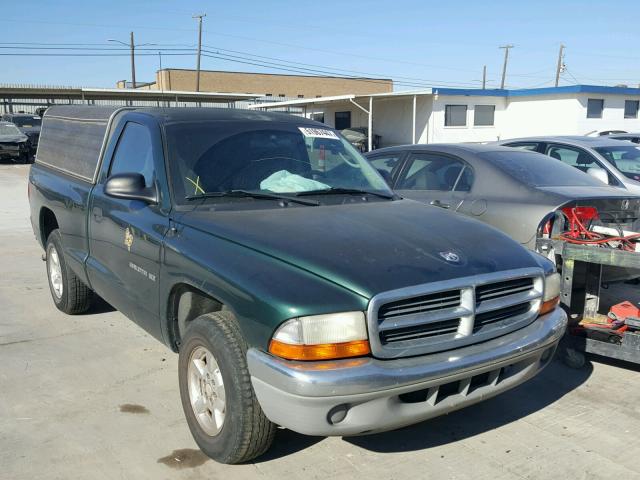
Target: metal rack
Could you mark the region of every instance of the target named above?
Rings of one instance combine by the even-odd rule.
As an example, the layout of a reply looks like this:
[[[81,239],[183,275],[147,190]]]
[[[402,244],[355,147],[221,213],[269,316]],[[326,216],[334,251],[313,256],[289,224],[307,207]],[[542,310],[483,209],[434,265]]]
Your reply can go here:
[[[562,269],[561,302],[570,313],[579,313],[581,319],[597,319],[600,299],[603,266],[613,266],[640,269],[640,253],[597,247],[576,245],[565,243],[562,248]],[[579,367],[584,363],[584,353],[591,353],[626,361],[640,364],[640,332],[624,332],[621,343],[615,343],[602,339],[598,339],[567,334],[565,345],[565,360],[570,366]],[[580,261],[585,264],[586,272],[584,284],[576,285],[574,272]],[[584,288],[584,295],[579,294]]]

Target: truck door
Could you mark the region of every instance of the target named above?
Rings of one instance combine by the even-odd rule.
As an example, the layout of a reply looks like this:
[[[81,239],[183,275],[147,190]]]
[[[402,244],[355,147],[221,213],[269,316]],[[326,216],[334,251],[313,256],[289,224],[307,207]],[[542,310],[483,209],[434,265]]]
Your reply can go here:
[[[412,152],[397,180],[395,190],[404,197],[419,201],[445,209],[455,210],[457,206],[455,202],[454,188],[459,181],[467,164],[452,156],[439,153]]]
[[[165,187],[161,184],[166,181],[159,126],[139,115],[127,117],[140,118],[140,122],[130,120],[120,124],[114,132],[110,146],[105,154],[104,163],[92,196],[89,212],[89,257],[87,261],[87,270],[92,287],[102,295],[111,304],[155,336],[160,336],[159,311],[159,276],[161,253],[164,238],[169,226],[168,212],[161,202],[154,206],[143,201],[114,198],[104,194],[105,181],[112,175],[120,173],[139,173],[144,176],[147,188],[154,185],[161,193]]]

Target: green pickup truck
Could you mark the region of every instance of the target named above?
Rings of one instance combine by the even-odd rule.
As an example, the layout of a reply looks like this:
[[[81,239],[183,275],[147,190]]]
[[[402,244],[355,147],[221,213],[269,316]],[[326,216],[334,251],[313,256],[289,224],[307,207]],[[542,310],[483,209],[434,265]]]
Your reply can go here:
[[[566,314],[558,307],[559,279],[551,262],[527,250],[497,230],[473,220],[399,197],[387,187],[383,178],[340,134],[323,124],[289,115],[228,109],[125,108],[54,106],[45,113],[36,162],[30,169],[29,194],[33,231],[46,252],[46,271],[54,304],[64,313],[82,314],[98,295],[179,354],[179,386],[186,419],[197,445],[209,456],[224,463],[246,462],[264,453],[273,442],[277,425],[308,435],[359,435],[402,427],[462,408],[511,388],[534,376],[549,362],[566,326]]]

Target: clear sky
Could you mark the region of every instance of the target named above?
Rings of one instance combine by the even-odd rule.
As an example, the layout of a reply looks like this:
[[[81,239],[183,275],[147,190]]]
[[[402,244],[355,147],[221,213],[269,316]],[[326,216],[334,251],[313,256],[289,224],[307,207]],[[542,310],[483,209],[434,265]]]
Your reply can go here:
[[[131,79],[128,50],[102,50],[119,48],[118,44],[106,42],[111,38],[128,42],[130,30],[135,31],[136,43],[154,43],[158,46],[140,47],[136,61],[138,81],[152,81],[159,64],[158,48],[163,48],[162,67],[194,68],[197,21],[191,18],[194,13],[205,13],[203,41],[210,56],[202,59],[202,69],[288,73],[283,68],[312,73],[361,74],[397,79],[396,90],[443,85],[466,87],[479,86],[483,65],[487,65],[490,88],[499,84],[503,53],[497,46],[512,43],[507,87],[552,86],[559,45],[566,44],[566,70],[561,84],[640,85],[640,0],[601,1],[552,0],[446,1],[408,0],[367,1],[249,0],[223,1],[112,0],[101,2],[90,0],[0,0],[0,83],[113,87],[118,79]],[[75,55],[54,57],[33,55],[42,53]]]

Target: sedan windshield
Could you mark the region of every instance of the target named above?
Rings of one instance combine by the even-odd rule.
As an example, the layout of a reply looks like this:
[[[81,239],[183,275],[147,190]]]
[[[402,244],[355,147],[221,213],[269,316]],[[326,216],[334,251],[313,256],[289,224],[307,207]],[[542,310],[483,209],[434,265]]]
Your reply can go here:
[[[640,181],[640,147],[629,145],[620,145],[622,146],[608,147],[598,147],[594,149],[613,165],[618,170],[624,175],[629,178],[636,181]]]
[[[498,151],[481,153],[477,155],[488,161],[498,168],[517,180],[531,187],[576,186],[587,186],[602,187],[603,183],[587,174],[548,156],[537,153],[513,149],[513,152]]]
[[[5,125],[0,125],[0,135],[21,135],[20,131],[16,126],[8,124],[3,124]]]
[[[176,201],[181,203],[186,199],[194,199],[201,195],[208,198],[231,199],[238,196],[235,192],[242,191],[245,197],[250,193],[277,194],[293,197],[302,194],[345,194],[357,191],[391,198],[393,194],[377,171],[345,140],[332,129],[271,122],[218,122],[192,123],[167,124],[166,131],[172,184]]]

